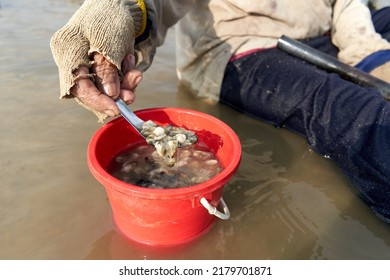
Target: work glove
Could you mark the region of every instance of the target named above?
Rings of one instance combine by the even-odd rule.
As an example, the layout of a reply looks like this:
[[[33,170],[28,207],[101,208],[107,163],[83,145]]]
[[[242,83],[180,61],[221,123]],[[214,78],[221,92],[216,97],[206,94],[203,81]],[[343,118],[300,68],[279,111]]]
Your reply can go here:
[[[81,67],[85,67],[91,68],[92,64],[93,55],[97,53],[101,54],[110,63],[114,65],[121,75],[121,65],[126,55],[134,53],[135,37],[146,29],[146,10],[143,0],[86,0],[71,18],[66,25],[56,32],[53,36],[50,43],[53,56],[58,67],[60,83],[60,98],[66,98],[73,97],[71,90],[78,79],[94,78],[94,74],[85,74],[85,72],[76,72]],[[101,121],[107,117],[104,113],[98,112],[84,104],[81,99],[75,98],[79,103],[96,114]]]

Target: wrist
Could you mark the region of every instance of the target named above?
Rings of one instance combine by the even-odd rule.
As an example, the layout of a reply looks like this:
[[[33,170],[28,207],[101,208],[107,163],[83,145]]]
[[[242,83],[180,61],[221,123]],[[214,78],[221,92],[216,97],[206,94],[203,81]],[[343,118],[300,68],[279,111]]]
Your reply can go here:
[[[142,16],[141,20],[140,21],[140,29],[135,34],[135,38],[139,37],[140,36],[145,32],[147,24],[147,13],[146,6],[143,0],[138,0],[138,6],[141,12]]]
[[[134,32],[135,38],[136,38],[142,35],[145,31],[147,24],[147,11],[146,6],[144,2],[144,0],[130,0],[125,4],[127,5],[134,23]]]
[[[369,73],[376,68],[390,61],[390,50],[382,50],[373,53],[364,58],[364,59],[354,66],[357,68],[365,72]]]

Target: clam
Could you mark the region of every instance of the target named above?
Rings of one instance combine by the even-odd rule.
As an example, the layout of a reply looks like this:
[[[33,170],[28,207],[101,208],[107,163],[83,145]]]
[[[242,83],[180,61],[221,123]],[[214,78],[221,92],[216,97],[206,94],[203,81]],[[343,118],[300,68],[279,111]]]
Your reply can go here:
[[[157,125],[154,121],[148,120],[143,123],[141,133],[145,138],[147,143],[154,146],[158,154],[164,158],[164,162],[169,166],[173,166],[176,162],[176,157],[175,157],[177,148],[180,147],[188,146],[197,142],[197,138],[194,132],[185,129],[181,127],[176,127],[172,125],[162,126]]]

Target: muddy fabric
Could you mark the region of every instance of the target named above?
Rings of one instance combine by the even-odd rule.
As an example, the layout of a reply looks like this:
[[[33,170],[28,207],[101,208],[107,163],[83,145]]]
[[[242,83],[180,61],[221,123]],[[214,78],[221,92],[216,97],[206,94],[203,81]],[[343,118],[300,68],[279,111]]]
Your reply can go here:
[[[280,36],[285,35],[295,39],[306,39],[318,37],[327,32],[331,33],[333,44],[339,49],[338,58],[347,64],[354,65],[368,55],[379,50],[390,49],[390,44],[376,32],[371,21],[370,12],[361,0],[311,0],[269,0],[263,1],[221,0],[201,0],[196,2],[176,27],[177,43],[177,54],[178,76],[181,83],[198,96],[209,101],[218,101],[225,67],[232,55],[236,55],[258,48],[267,48],[276,46],[277,40]],[[173,1],[180,5],[182,1]]]
[[[354,188],[372,210],[386,222],[390,222],[390,158],[388,152],[390,148],[390,103],[376,90],[364,88],[343,79],[337,74],[329,73],[301,60],[289,55],[278,49],[272,48],[247,55],[229,63],[224,76],[221,94],[221,102],[237,109],[251,116],[265,121],[278,127],[284,127],[305,137],[311,148],[321,154],[333,160],[344,172],[350,180]],[[306,42],[307,44],[336,57],[339,50],[331,42],[329,36],[323,36]],[[384,22],[374,14],[374,21],[378,30],[389,33],[390,27],[384,29],[380,22]],[[386,8],[387,12],[379,14],[390,19],[390,8]]]
[[[225,67],[232,56],[257,48],[267,48],[275,46],[279,37],[285,35],[295,39],[313,38],[331,31],[333,42],[340,51],[338,55],[339,59],[352,65],[356,64],[368,55],[380,50],[390,49],[390,44],[376,32],[371,21],[369,9],[359,0],[312,0],[308,5],[306,0],[269,0],[265,1],[217,0],[145,0],[148,25],[146,38],[134,46],[137,59],[137,69],[144,71],[151,65],[157,46],[164,42],[167,29],[175,24],[177,47],[177,70],[179,82],[199,97],[210,102],[218,102]],[[56,50],[52,51],[60,68],[61,97],[68,97],[69,89],[74,82],[74,77],[69,73],[80,64],[88,64],[88,53],[95,50],[102,52],[119,68],[123,53],[130,51],[133,45],[133,38],[128,39],[131,26],[138,20],[132,20],[124,10],[130,6],[143,0],[107,0],[95,1],[87,0],[75,14],[67,25],[56,34],[52,44]],[[85,45],[91,38],[83,36],[85,32],[97,39],[91,50]],[[64,63],[63,55],[73,57],[72,62]],[[68,42],[61,45],[61,40]]]

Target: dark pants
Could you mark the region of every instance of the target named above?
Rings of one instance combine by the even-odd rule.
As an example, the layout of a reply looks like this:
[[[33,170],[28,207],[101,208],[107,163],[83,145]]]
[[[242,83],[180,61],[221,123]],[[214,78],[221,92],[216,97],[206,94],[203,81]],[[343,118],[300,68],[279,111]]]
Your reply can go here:
[[[337,74],[329,73],[299,59],[287,54],[281,50],[275,48],[261,51],[251,54],[229,63],[226,69],[221,92],[220,102],[228,105],[246,114],[269,123],[278,127],[284,127],[305,137],[310,147],[319,153],[332,159],[345,173],[362,198],[373,211],[386,222],[390,222],[390,103],[384,99],[380,93],[375,90],[362,87],[343,79]],[[373,19],[376,30],[389,40],[390,30],[390,7],[373,12]],[[309,45],[334,56],[338,55],[337,50],[331,43],[329,37],[324,36],[305,42]]]

